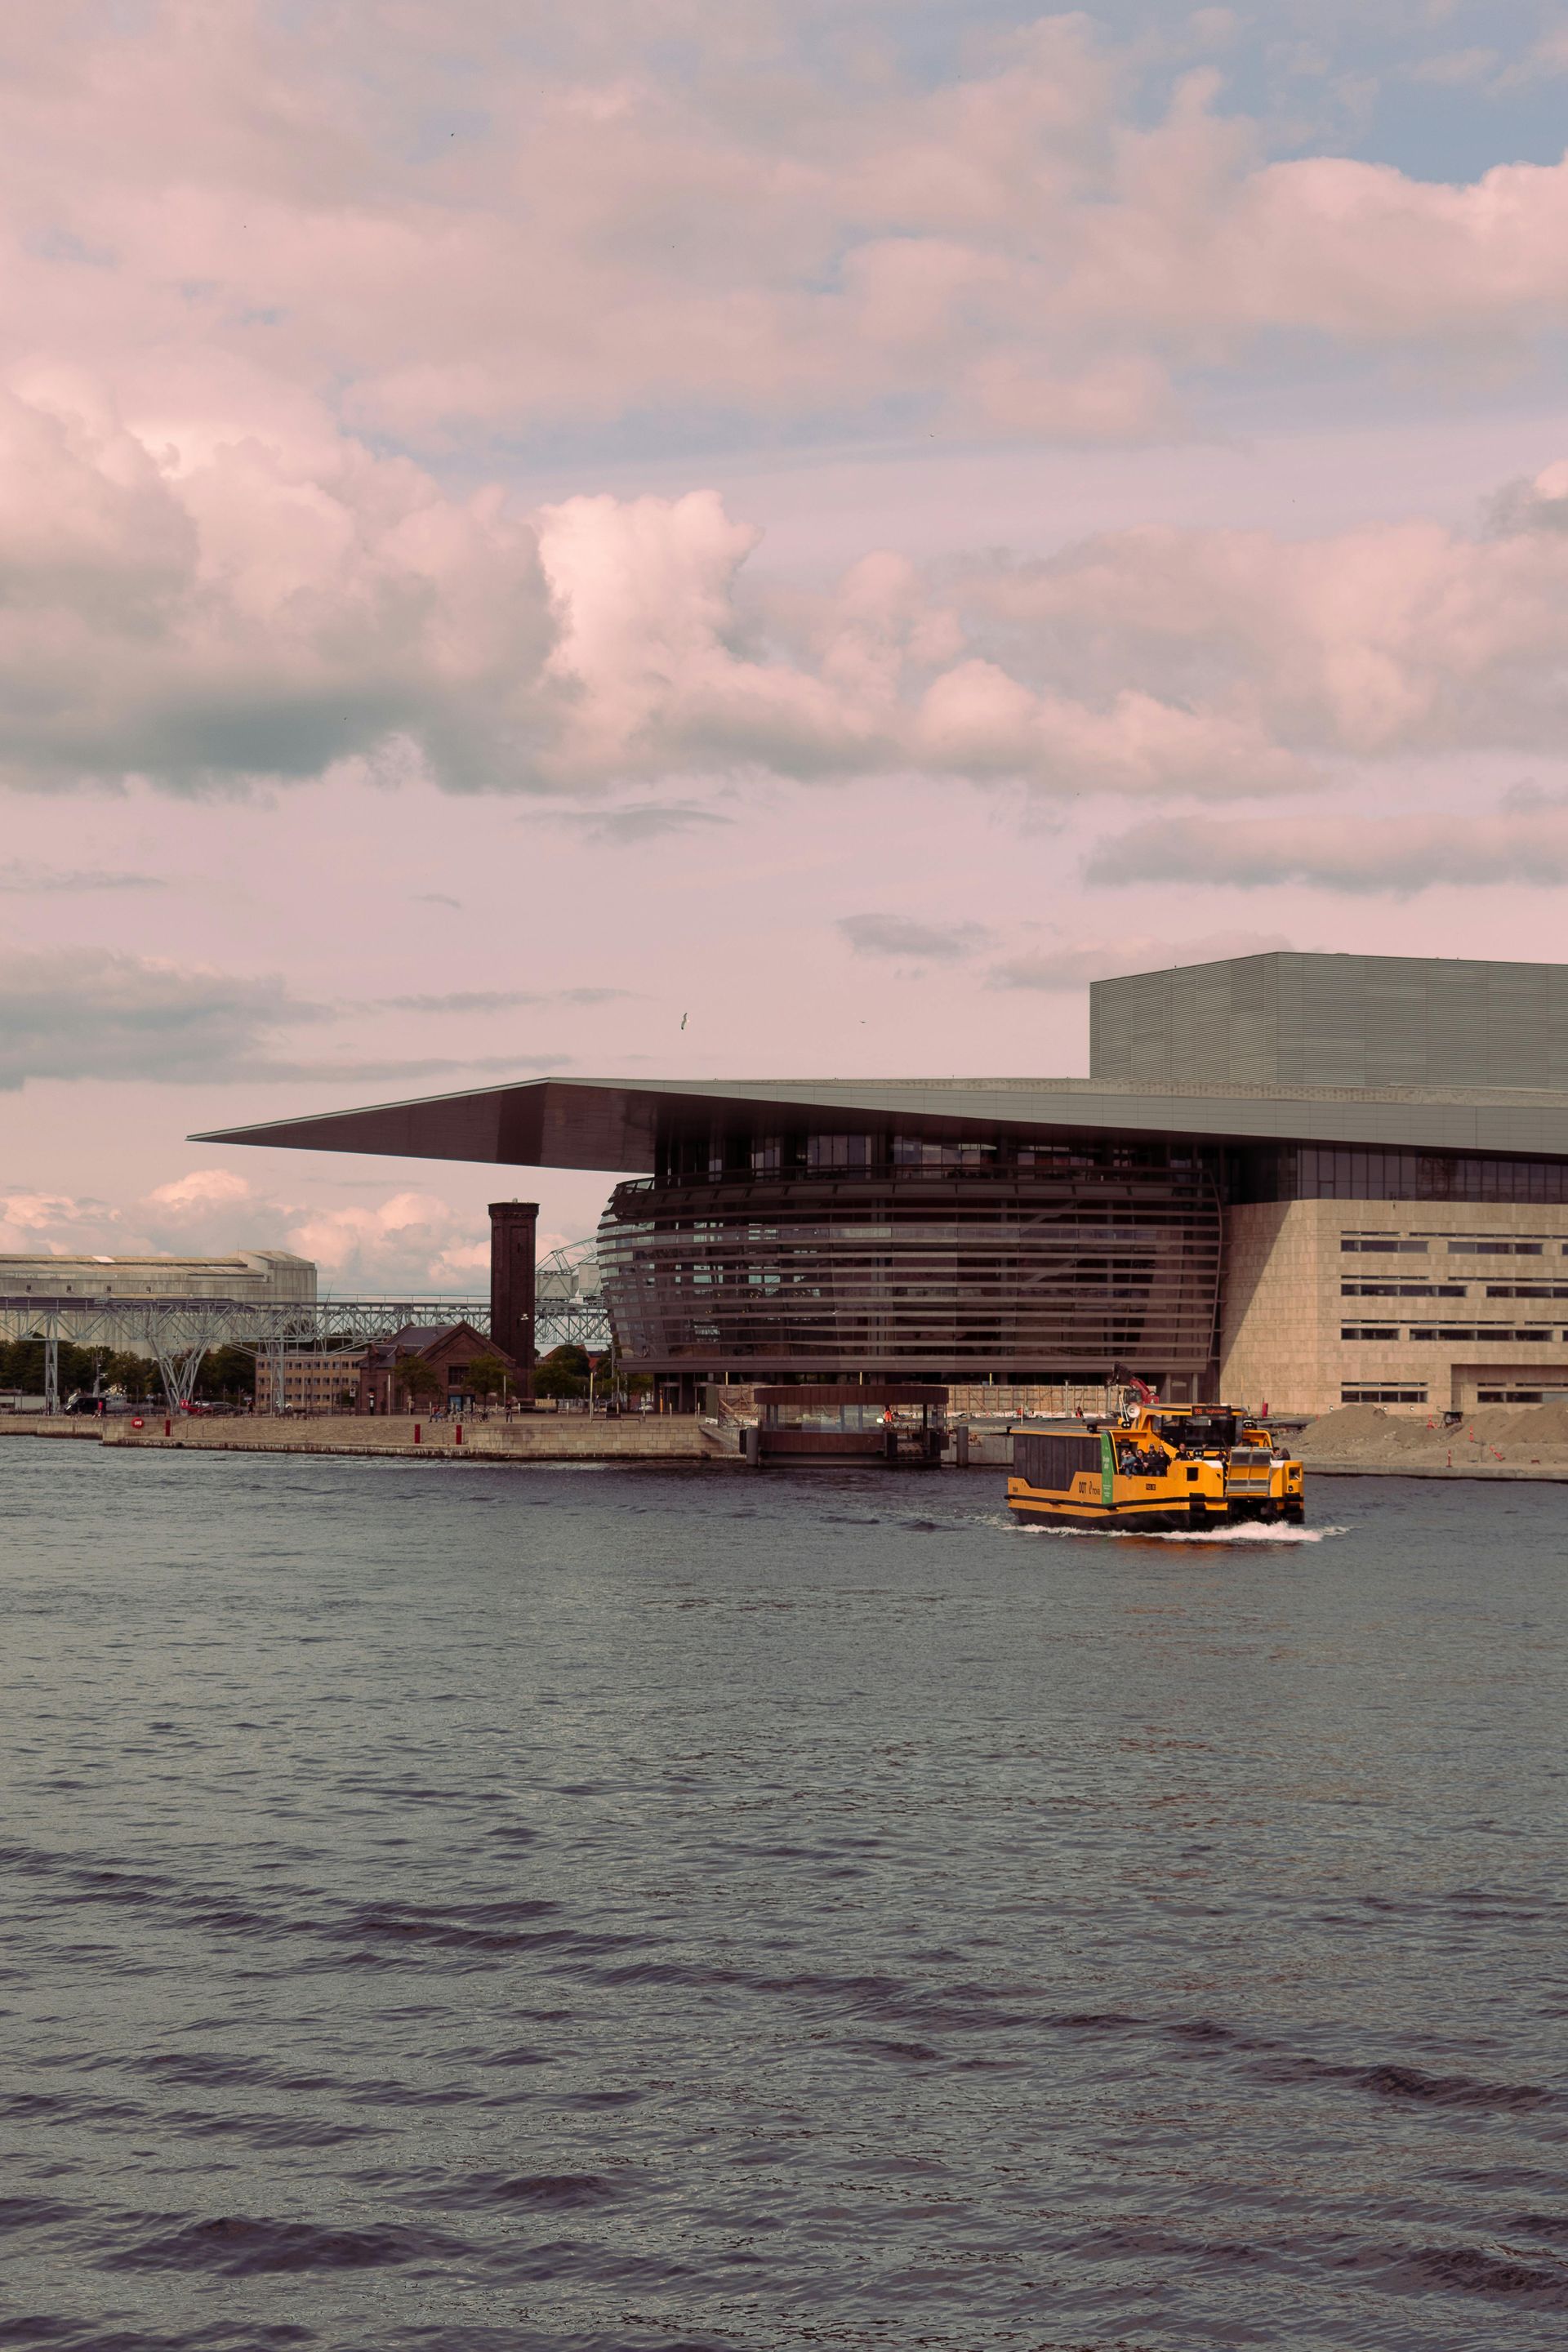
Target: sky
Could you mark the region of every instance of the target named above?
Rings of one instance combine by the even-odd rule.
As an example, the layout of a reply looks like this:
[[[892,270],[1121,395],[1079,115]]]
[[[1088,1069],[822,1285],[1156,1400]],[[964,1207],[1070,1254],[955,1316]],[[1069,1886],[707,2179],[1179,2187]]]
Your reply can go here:
[[[481,1294],[489,1197],[537,1196],[547,1244],[592,1233],[606,1178],[190,1144],[191,1132],[543,1075],[704,1078],[1071,1075],[1088,1069],[1088,983],[1100,974],[1275,948],[1563,959],[1568,819],[1568,0],[1274,0],[1263,8],[1111,5],[1055,16],[984,0],[595,0],[572,12],[521,0],[58,0],[0,22],[0,1252],[297,1249],[338,1294]]]

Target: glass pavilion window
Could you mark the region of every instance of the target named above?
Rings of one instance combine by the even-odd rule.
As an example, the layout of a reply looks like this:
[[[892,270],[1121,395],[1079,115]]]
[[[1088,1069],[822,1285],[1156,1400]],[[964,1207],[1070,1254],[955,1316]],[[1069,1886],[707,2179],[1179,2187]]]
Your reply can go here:
[[[876,1163],[876,1139],[867,1135],[814,1134],[806,1139],[806,1166],[813,1171],[864,1171]]]

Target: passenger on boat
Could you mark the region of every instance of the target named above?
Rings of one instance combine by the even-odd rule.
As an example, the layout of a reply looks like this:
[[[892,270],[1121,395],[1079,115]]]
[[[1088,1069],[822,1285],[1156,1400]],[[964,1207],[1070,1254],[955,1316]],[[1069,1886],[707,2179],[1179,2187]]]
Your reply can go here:
[[[1166,1457],[1155,1449],[1129,1443],[1120,1446],[1118,1453],[1118,1465],[1122,1475],[1150,1476],[1163,1475],[1166,1468]]]

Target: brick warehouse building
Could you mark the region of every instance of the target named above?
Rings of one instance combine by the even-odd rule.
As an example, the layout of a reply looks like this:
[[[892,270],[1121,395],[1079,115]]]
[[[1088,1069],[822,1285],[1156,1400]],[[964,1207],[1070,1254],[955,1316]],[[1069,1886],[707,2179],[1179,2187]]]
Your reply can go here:
[[[455,1414],[469,1411],[481,1402],[470,1381],[473,1365],[482,1360],[500,1363],[507,1377],[507,1393],[513,1399],[528,1395],[528,1369],[465,1320],[447,1324],[405,1327],[395,1335],[364,1349],[359,1368],[354,1410],[364,1414],[440,1409]],[[412,1409],[408,1402],[406,1387],[399,1376],[399,1367],[415,1360],[427,1368],[437,1381]]]
[[[1280,952],[1106,980],[1091,989],[1091,1075],[1086,1078],[676,1082],[555,1078],[205,1135],[200,1141],[594,1169],[618,1176],[598,1233],[605,1293],[623,1362],[653,1374],[671,1402],[694,1402],[700,1380],[897,1379],[1040,1385],[1100,1380],[1126,1362],[1174,1399],[1215,1395],[1312,1413],[1363,1398],[1425,1408],[1568,1391],[1568,966]]]

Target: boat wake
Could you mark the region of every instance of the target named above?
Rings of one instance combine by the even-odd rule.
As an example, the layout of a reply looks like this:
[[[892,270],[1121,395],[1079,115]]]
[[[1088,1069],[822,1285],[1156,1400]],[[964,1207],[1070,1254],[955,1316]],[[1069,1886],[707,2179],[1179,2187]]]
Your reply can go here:
[[[1314,1545],[1350,1531],[1340,1526],[1308,1527],[1249,1522],[1213,1528],[1158,1531],[1131,1528],[1078,1528],[1025,1524],[1002,1515],[993,1515],[988,1523],[1005,1527],[1010,1532],[1031,1538],[1103,1540],[1205,1546],[1233,1545],[1299,1546]]]

